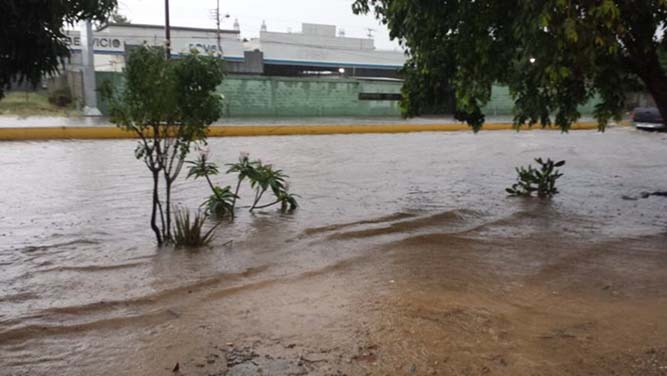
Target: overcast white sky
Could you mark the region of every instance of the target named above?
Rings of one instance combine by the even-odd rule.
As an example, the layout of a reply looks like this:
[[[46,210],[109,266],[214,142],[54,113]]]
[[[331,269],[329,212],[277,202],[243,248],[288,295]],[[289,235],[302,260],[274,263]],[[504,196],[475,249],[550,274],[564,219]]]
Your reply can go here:
[[[222,28],[231,29],[235,19],[239,20],[242,36],[246,38],[257,37],[263,20],[266,21],[269,31],[286,31],[290,29],[295,32],[300,31],[302,22],[333,24],[345,30],[347,36],[363,37],[368,34],[367,28],[376,29],[373,33],[377,49],[398,49],[398,44],[394,41],[390,41],[387,30],[372,15],[360,16],[354,15],[351,10],[352,0],[221,0],[221,14],[229,14],[230,18],[223,20]],[[215,22],[209,12],[216,7],[216,0],[170,0],[170,21],[173,26],[215,27]],[[120,12],[135,23],[164,24],[164,0],[119,0]]]

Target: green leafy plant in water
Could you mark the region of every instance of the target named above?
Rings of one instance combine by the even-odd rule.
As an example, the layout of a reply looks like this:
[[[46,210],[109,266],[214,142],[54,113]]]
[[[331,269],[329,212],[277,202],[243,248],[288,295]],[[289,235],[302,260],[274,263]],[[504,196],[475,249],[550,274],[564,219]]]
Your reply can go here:
[[[206,214],[221,216],[229,215],[233,218],[239,191],[243,182],[247,180],[254,191],[255,195],[250,211],[267,208],[278,204],[282,212],[292,211],[298,207],[297,198],[298,196],[289,192],[289,185],[286,181],[287,176],[280,170],[276,169],[270,164],[264,164],[259,160],[250,160],[248,153],[241,153],[238,162],[229,165],[228,174],[237,173],[237,183],[233,193],[230,186],[222,187],[213,184],[210,176],[219,174],[219,170],[216,164],[208,162],[208,151],[200,147],[200,157],[195,161],[189,161],[190,169],[187,177],[205,178],[213,194],[201,206],[206,208]],[[274,200],[268,203],[261,202],[267,191],[273,192]]]
[[[296,197],[300,197],[298,195],[287,193],[289,192],[285,191],[281,192],[277,195],[277,202],[280,203],[281,211],[285,212],[294,210],[299,207],[297,202]]]
[[[298,205],[296,198],[298,196],[288,192],[289,186],[285,179],[289,177],[283,173],[282,170],[274,169],[272,165],[268,164],[262,164],[259,160],[254,162],[255,167],[253,173],[248,176],[252,188],[255,189],[255,197],[252,205],[250,211],[267,208],[274,205],[280,204],[281,210],[284,212],[296,209]],[[260,202],[264,195],[269,188],[274,195],[276,201],[266,204],[260,205]]]
[[[288,192],[289,186],[286,181],[287,176],[280,170],[274,169],[271,164],[264,164],[259,160],[250,160],[248,153],[241,153],[237,163],[228,164],[229,168],[227,173],[237,173],[238,175],[236,188],[234,194],[237,198],[240,187],[244,180],[248,180],[252,189],[256,192],[250,211],[267,208],[276,205],[280,205],[281,211],[286,212],[298,208],[297,195]],[[267,204],[261,204],[261,201],[265,194],[269,190],[274,194],[275,200]]]
[[[176,209],[173,233],[173,242],[176,247],[196,247],[205,246],[209,244],[213,238],[213,233],[218,225],[211,227],[208,231],[204,231],[203,227],[207,217],[204,213],[198,211],[191,220],[190,211],[186,209]]]
[[[215,185],[212,189],[213,193],[202,205],[208,214],[213,215],[220,218],[229,215],[232,219],[234,216],[234,205],[233,203],[237,196],[232,192],[230,186],[221,187]]]
[[[251,178],[257,175],[256,169],[260,161],[250,161],[248,153],[241,152],[238,163],[228,164],[229,168],[226,173],[238,173],[237,184],[234,192],[235,198],[233,199],[232,206],[235,207],[236,201],[242,182],[247,178]]]
[[[517,182],[505,190],[512,196],[530,196],[535,192],[539,198],[549,198],[555,194],[559,193],[556,187],[556,182],[563,174],[559,172],[556,168],[565,165],[565,161],[561,161],[555,162],[550,159],[543,161],[541,157],[534,160],[539,164],[539,169],[535,168],[530,165],[527,167],[520,167],[516,168],[518,175]]]
[[[221,217],[228,215],[233,218],[234,216],[234,205],[237,195],[231,192],[231,186],[221,187],[213,184],[210,176],[219,174],[219,170],[216,164],[208,162],[208,150],[201,146],[199,157],[196,161],[188,161],[187,163],[191,166],[188,173],[187,178],[194,177],[194,179],[203,178],[206,180],[212,192],[212,194],[201,206],[206,208],[206,214]]]

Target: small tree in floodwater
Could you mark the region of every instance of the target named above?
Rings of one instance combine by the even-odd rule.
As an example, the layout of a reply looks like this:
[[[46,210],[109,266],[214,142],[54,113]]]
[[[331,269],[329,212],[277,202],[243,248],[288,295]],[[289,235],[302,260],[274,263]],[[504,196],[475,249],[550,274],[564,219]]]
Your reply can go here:
[[[134,152],[137,159],[143,160],[151,173],[153,183],[151,225],[159,245],[173,242],[171,202],[172,185],[180,173],[186,158],[193,144],[205,143],[208,126],[222,116],[222,96],[215,93],[223,78],[223,61],[214,57],[198,55],[195,50],[189,55],[172,60],[167,59],[164,48],[143,46],[132,51],[129,55],[127,66],[124,72],[124,86],[116,90],[108,81],[102,84],[101,94],[108,102],[111,119],[118,127],[136,134],[140,140]],[[165,185],[161,188],[160,181]]]

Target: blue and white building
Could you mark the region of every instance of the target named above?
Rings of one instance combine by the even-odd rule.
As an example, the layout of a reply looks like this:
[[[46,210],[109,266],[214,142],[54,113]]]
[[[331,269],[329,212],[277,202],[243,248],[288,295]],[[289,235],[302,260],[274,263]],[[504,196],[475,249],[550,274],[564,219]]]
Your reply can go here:
[[[379,50],[375,48],[373,39],[348,37],[333,25],[326,25],[303,23],[301,32],[283,32],[269,31],[264,24],[258,38],[247,40],[242,39],[238,22],[233,30],[220,30],[220,44],[222,48],[222,55],[228,63],[229,72],[282,76],[339,75],[359,77],[377,77],[396,78],[407,57],[399,50]],[[126,52],[129,47],[145,44],[156,45],[164,45],[164,26],[139,24],[111,24],[100,28],[94,32],[94,58],[96,71],[120,71],[125,67]],[[171,50],[174,55],[188,52],[194,48],[203,53],[218,54],[218,34],[216,29],[188,27],[171,27]],[[77,65],[80,58],[81,43],[78,30],[68,31],[72,55],[72,64]]]

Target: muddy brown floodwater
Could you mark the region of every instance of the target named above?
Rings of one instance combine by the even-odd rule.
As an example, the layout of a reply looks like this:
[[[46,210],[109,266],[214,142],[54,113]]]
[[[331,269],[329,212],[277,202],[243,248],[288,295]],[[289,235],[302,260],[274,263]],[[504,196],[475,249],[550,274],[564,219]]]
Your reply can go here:
[[[515,375],[667,375],[667,198],[653,196],[641,199],[643,191],[667,190],[667,135],[642,133],[628,128],[614,128],[603,134],[587,130],[563,134],[552,131],[329,136],[211,139],[212,158],[219,163],[232,162],[242,150],[275,164],[291,175],[292,191],[301,195],[302,207],[288,216],[269,211],[253,214],[241,211],[235,223],[223,226],[211,247],[195,251],[155,248],[148,224],[150,179],[144,167],[133,158],[134,141],[17,142],[0,145],[0,375]],[[566,160],[560,195],[550,202],[507,198],[503,189],[514,180],[514,167],[539,156]],[[178,184],[176,202],[195,209],[208,193],[204,184],[189,181]]]

